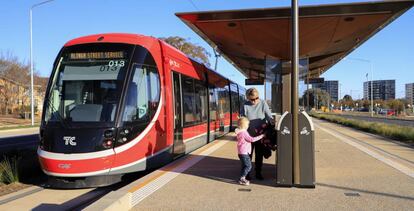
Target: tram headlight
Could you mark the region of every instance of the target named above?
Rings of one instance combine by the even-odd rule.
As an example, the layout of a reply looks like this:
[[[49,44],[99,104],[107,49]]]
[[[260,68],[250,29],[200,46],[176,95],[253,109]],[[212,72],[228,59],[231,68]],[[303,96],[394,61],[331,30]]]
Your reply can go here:
[[[104,146],[102,147],[109,149],[107,148],[112,148],[113,146],[113,139],[106,139],[104,140],[102,145]]]

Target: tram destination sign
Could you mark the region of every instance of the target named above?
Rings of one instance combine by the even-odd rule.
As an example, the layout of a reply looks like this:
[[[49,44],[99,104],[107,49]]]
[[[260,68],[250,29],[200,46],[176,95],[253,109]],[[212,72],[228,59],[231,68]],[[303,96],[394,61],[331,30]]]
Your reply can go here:
[[[75,60],[94,59],[121,59],[125,57],[123,51],[113,51],[111,52],[78,52],[70,53],[69,55],[69,59],[71,60]]]

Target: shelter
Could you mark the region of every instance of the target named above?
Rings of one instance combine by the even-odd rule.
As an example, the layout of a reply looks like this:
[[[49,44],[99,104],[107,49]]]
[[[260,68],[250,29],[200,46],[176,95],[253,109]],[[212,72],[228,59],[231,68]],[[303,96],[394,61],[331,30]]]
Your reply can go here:
[[[291,14],[290,6],[283,8],[275,8],[219,11],[177,13],[176,15],[214,48],[246,77],[258,81],[268,81],[271,85],[271,91],[272,107],[277,113],[290,110],[290,69],[289,65],[291,52],[290,20]],[[331,67],[414,5],[414,0],[400,0],[396,1],[389,1],[320,5],[304,6],[299,8],[299,56],[303,60],[304,68],[301,74],[301,78],[317,78]]]

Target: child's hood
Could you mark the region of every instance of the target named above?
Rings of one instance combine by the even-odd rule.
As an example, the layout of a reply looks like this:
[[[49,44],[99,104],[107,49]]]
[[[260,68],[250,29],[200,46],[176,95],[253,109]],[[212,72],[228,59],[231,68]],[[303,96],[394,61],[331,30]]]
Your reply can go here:
[[[246,129],[242,129],[236,128],[235,131],[236,134],[238,134],[244,131],[246,131]]]

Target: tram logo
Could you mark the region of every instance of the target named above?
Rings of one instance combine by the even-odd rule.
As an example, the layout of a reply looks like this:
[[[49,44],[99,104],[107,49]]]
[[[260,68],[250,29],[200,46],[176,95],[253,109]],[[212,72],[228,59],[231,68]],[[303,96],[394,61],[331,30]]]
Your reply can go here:
[[[58,168],[64,169],[68,169],[71,168],[71,164],[58,164]]]
[[[172,59],[170,59],[169,62],[170,66],[178,68],[180,68],[180,64],[176,61]]]
[[[76,141],[75,143],[76,137],[72,136],[64,136],[63,139],[65,141],[65,145],[77,146],[76,145]]]

